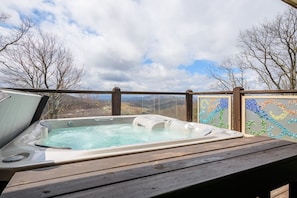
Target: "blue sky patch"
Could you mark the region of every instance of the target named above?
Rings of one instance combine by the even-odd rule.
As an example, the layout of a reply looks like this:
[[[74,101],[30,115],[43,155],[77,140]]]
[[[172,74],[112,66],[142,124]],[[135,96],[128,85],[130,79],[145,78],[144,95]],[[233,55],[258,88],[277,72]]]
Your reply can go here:
[[[100,34],[96,32],[97,31],[89,27],[85,27],[84,29],[83,27],[83,33],[89,35],[100,36]]]
[[[54,23],[56,19],[55,15],[53,13],[39,10],[37,9],[33,9],[32,14],[33,12],[33,15],[31,19],[35,22],[33,23],[40,24],[41,22],[48,21]]]
[[[89,35],[100,36],[100,35],[96,30],[91,28],[92,27],[86,26],[81,26],[77,21],[73,19],[69,19],[68,22],[68,24],[74,25],[78,27],[85,35]]]
[[[43,2],[54,6],[55,4],[56,3],[52,0],[43,0]]]
[[[144,65],[148,65],[153,63],[153,61],[149,58],[145,56],[144,55],[142,62]]]
[[[9,29],[13,29],[18,27],[11,24],[3,22],[1,22],[0,24],[0,28],[1,27]]]
[[[219,64],[213,61],[207,60],[195,60],[192,64],[188,65],[180,65],[178,68],[178,69],[183,70],[185,70],[191,73],[193,73],[206,74],[206,75],[210,73],[210,70],[213,70],[217,68]]]

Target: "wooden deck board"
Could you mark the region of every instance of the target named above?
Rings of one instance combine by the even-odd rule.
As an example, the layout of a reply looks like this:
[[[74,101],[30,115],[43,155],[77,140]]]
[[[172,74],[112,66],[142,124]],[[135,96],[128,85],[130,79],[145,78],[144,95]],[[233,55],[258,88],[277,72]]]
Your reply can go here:
[[[183,195],[195,192],[206,193],[210,196],[213,192],[206,186],[212,186],[217,183],[224,183],[224,187],[216,186],[217,193],[229,193],[228,188],[236,187],[238,189],[242,190],[247,181],[241,181],[240,178],[252,180],[251,175],[255,174],[262,177],[256,179],[256,183],[264,182],[263,189],[272,189],[272,185],[266,185],[265,182],[271,183],[270,179],[263,176],[271,176],[273,171],[278,171],[274,175],[278,178],[272,178],[276,187],[286,180],[291,179],[295,176],[295,171],[291,168],[297,166],[297,159],[296,155],[297,144],[291,142],[269,139],[271,138],[255,137],[253,138],[242,138],[168,149],[140,153],[106,158],[42,168],[26,171],[17,172],[7,186],[2,195],[4,197],[24,197],[24,195],[31,197],[50,197],[54,196],[61,197],[141,197]],[[250,184],[254,187],[246,196],[253,195],[261,189],[254,184]],[[283,165],[289,166],[285,171]],[[289,173],[294,173],[291,178]]]
[[[65,177],[84,173],[90,173],[98,171],[113,169],[113,168],[129,166],[137,164],[153,162],[153,163],[160,160],[168,159],[186,156],[190,156],[194,154],[202,154],[206,152],[215,151],[230,148],[238,149],[238,146],[243,146],[256,145],[257,143],[261,144],[265,142],[275,142],[275,140],[264,137],[257,137],[253,139],[249,138],[244,138],[232,139],[224,141],[213,142],[204,144],[198,144],[189,146],[166,149],[133,154],[92,160],[54,166],[43,168],[39,168],[32,170],[18,172],[18,177],[13,177],[7,186],[7,187],[11,187],[19,184],[23,185],[27,183],[39,182],[43,180],[47,180],[55,178]],[[36,172],[42,172],[42,178],[37,175]],[[280,143],[283,144],[289,144],[287,143]],[[57,170],[59,172],[57,175]]]
[[[271,192],[271,198],[286,198],[290,197],[288,195],[289,185],[285,185],[272,191]]]
[[[228,176],[228,175],[238,173],[247,169],[248,168],[254,168],[261,164],[261,166],[268,164],[276,158],[283,154],[281,150],[278,152],[268,152],[264,155],[261,153],[252,156],[248,155],[244,156],[236,157],[230,160],[221,160],[200,165],[198,169],[196,166],[183,169],[179,169],[175,171],[168,172],[161,174],[151,175],[148,177],[144,177],[101,187],[79,192],[72,193],[61,197],[99,197],[120,197],[124,195],[127,197],[150,197],[160,195],[169,192],[177,191],[187,187],[192,187],[199,183],[199,184]],[[239,187],[235,184],[229,184],[224,186],[232,192],[234,187]],[[294,147],[290,148],[290,152],[295,152],[297,148],[296,144]],[[252,157],[257,157],[257,163],[253,163]],[[271,161],[265,161],[268,155]],[[209,195],[209,190],[208,192],[203,195]],[[272,178],[266,178],[267,181]],[[115,189],[123,189],[121,190],[113,190]],[[244,195],[239,196],[244,198]]]

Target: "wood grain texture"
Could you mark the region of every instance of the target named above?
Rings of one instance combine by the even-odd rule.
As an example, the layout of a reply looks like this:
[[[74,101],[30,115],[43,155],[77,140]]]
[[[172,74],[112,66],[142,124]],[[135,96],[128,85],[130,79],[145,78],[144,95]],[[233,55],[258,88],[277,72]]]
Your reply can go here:
[[[180,196],[195,197],[199,194],[208,197],[214,197],[224,195],[232,197],[243,191],[250,189],[239,197],[250,197],[267,192],[297,178],[297,152],[297,144],[290,142],[261,137],[242,138],[181,147],[160,150],[86,161],[18,172],[14,175],[4,191],[2,197],[114,197],[145,197],[160,196],[171,197]]]

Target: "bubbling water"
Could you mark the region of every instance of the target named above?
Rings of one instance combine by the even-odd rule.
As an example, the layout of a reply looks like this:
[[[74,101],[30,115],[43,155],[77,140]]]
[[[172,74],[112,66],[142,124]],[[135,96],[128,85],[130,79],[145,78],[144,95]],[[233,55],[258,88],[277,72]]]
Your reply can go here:
[[[53,129],[49,132],[47,137],[43,139],[40,143],[44,146],[62,148],[70,148],[74,150],[83,150],[115,147],[131,145],[149,143],[182,139],[189,138],[189,134],[176,130],[169,130],[162,128],[149,131],[142,127],[134,127],[130,124],[114,124],[110,125],[103,125],[89,126],[79,127],[59,128]]]

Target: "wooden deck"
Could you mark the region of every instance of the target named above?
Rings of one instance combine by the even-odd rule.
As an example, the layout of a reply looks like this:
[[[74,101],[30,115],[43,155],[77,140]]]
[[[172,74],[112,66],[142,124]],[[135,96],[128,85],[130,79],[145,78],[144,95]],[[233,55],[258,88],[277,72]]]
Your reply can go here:
[[[273,197],[287,195],[290,191],[292,197],[296,197],[296,189],[285,186],[271,192],[270,191],[291,182],[291,186],[296,186],[297,172],[297,144],[290,142],[261,137],[240,138],[214,142],[154,151],[125,155],[42,168],[32,170],[17,172],[12,178],[3,192],[1,197],[109,197],[151,197],[155,196],[174,197],[242,197],[270,197],[271,193]]]

